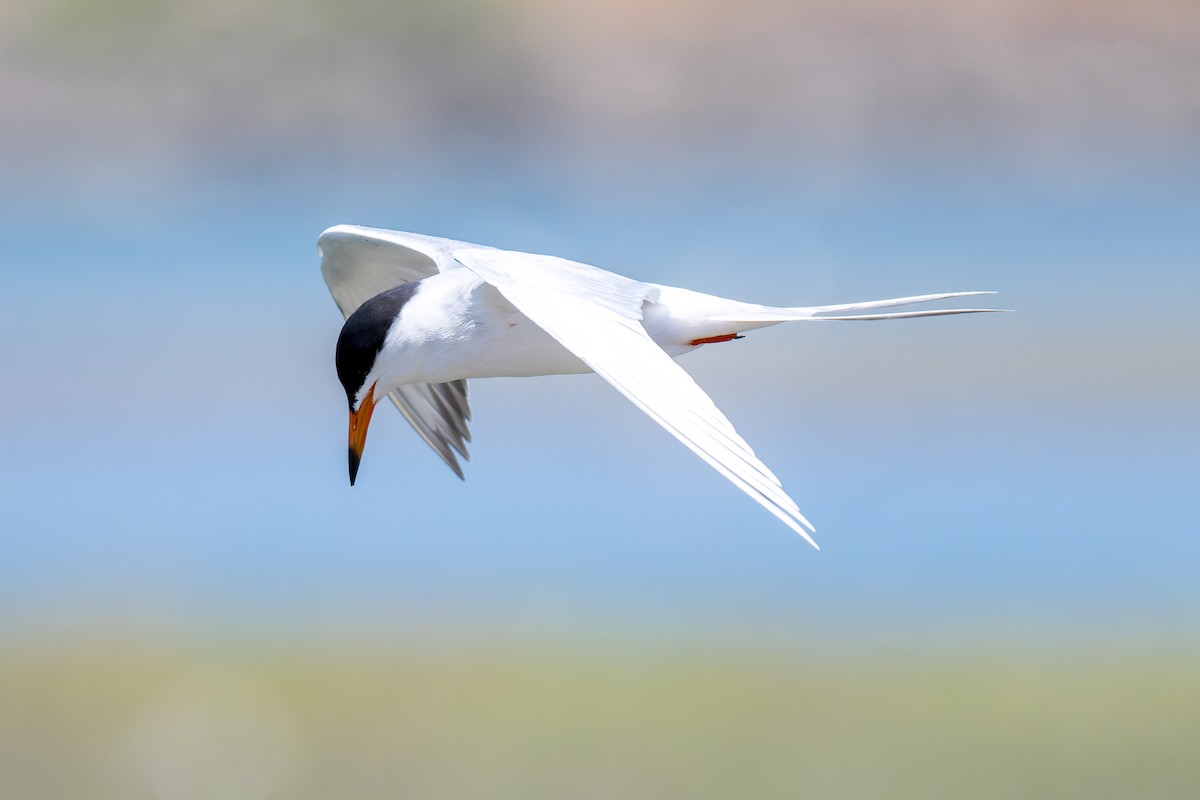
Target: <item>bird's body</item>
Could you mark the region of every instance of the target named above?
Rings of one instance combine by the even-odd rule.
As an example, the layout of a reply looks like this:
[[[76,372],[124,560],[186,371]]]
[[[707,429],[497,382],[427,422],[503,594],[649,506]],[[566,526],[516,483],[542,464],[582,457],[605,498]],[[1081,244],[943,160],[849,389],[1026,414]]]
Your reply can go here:
[[[391,330],[387,341],[389,354],[394,354],[391,378],[401,384],[417,382],[438,384],[461,379],[496,377],[527,377],[540,375],[590,372],[586,364],[518,310],[496,289],[467,269],[455,269],[420,280],[414,293],[401,310],[400,323]]]
[[[524,377],[592,372],[590,367],[510,303],[501,292],[469,270],[462,267],[421,279],[400,310],[400,323],[392,327],[387,338],[387,350],[393,365],[390,377],[398,383],[441,383],[462,379],[494,377]],[[731,337],[738,332],[777,324],[785,320],[730,322],[728,316],[751,306],[680,288],[648,283],[649,295],[642,308],[642,325],[653,342],[674,359],[711,343],[698,340]]]
[[[828,316],[833,312],[860,311],[979,293],[954,293],[824,307],[775,307],[739,302],[686,289],[643,282],[565,259],[502,250],[416,234],[341,225],[326,230],[319,240],[323,274],[338,305],[348,318],[338,342],[337,367],[351,410],[351,478],[353,482],[374,403],[388,394],[417,431],[461,478],[462,473],[454,451],[465,457],[469,439],[466,379],[493,377],[520,377],[595,371],[732,482],[807,539],[812,528],[769,471],[700,388],[671,360],[708,344],[729,341],[746,331],[790,321],[833,319],[874,319],[968,313],[990,309],[960,309]]]

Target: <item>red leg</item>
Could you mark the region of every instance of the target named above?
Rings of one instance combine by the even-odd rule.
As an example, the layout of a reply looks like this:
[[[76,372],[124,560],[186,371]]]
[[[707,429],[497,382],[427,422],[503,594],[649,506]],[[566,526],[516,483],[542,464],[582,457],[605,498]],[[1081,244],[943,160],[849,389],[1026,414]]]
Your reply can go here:
[[[692,346],[697,346],[705,344],[727,342],[736,339],[745,338],[736,333],[728,334],[710,337],[699,338],[688,342]]]

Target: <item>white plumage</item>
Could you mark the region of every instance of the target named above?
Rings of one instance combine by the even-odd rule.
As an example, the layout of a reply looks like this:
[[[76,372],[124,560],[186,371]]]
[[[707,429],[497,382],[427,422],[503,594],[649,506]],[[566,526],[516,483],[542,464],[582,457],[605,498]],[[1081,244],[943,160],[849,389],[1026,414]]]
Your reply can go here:
[[[757,305],[641,281],[565,259],[497,249],[423,235],[339,224],[325,231],[318,240],[323,275],[338,306],[347,318],[370,301],[364,311],[348,321],[339,344],[339,369],[351,408],[351,478],[356,471],[371,409],[361,407],[388,394],[411,425],[461,478],[462,471],[455,454],[467,457],[469,409],[465,381],[470,378],[596,372],[726,478],[815,546],[811,524],[718,408],[673,358],[745,331],[789,321],[872,320],[982,312],[994,309],[946,309],[875,314],[875,309],[987,293],[981,292],[946,293],[842,305],[786,308]],[[414,284],[390,294],[383,294],[403,284]]]

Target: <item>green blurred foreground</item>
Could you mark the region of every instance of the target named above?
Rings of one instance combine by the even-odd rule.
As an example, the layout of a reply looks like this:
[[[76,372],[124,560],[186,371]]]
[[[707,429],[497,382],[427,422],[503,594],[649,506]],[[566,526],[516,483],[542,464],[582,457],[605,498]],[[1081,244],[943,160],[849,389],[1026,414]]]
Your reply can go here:
[[[1193,797],[1200,783],[1200,658],[1182,655],[1149,660],[1110,653],[1089,655],[865,653],[820,657],[660,647],[425,648],[417,652],[359,646],[291,649],[140,647],[7,648],[0,669],[0,796],[7,798],[445,798],[532,798]]]

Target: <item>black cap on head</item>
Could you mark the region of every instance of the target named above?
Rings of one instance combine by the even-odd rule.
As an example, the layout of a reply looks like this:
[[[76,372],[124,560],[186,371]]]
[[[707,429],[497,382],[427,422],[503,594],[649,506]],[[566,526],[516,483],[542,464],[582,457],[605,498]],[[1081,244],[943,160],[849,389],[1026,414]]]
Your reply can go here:
[[[344,324],[337,343],[335,359],[337,374],[346,392],[350,408],[354,408],[355,397],[363,385],[374,364],[376,357],[383,347],[387,333],[401,309],[417,293],[418,281],[397,286],[368,300],[352,313]]]

